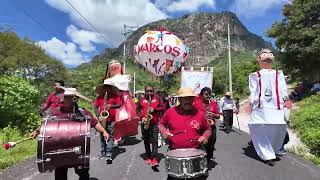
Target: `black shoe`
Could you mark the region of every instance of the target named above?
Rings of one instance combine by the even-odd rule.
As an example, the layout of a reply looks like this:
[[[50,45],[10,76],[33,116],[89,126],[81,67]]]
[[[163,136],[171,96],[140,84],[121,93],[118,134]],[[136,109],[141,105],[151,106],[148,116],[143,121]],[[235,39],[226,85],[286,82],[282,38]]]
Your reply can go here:
[[[106,158],[106,163],[108,164],[112,164],[112,157],[109,155],[107,155]]]
[[[274,166],[275,165],[274,161],[270,160],[266,160],[265,163],[270,166]]]

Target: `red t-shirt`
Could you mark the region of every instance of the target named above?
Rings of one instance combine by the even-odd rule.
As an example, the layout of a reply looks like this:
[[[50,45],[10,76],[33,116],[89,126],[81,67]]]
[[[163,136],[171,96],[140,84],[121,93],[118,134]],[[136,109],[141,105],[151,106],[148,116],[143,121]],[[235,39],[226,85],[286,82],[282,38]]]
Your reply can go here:
[[[54,109],[58,107],[62,107],[63,102],[63,98],[64,94],[63,92],[58,94],[57,94],[54,92],[50,94],[45,104],[44,105],[45,109],[50,108],[50,109]]]
[[[153,115],[152,124],[157,124],[159,120],[159,111],[162,111],[164,108],[163,104],[160,102],[159,102],[158,98],[154,95],[151,99],[150,107],[151,107],[155,110],[151,113],[152,117]],[[140,119],[141,119],[146,116],[148,107],[148,102],[147,98],[144,97],[140,99],[141,113]]]
[[[112,95],[114,96],[110,96],[107,101],[107,104],[112,105],[122,105],[120,96]],[[104,102],[104,97],[97,97],[94,104],[97,107],[99,107],[99,112],[100,114],[103,110]],[[113,121],[115,121],[115,115],[116,109],[109,108],[111,109],[107,110],[109,111],[109,115],[108,120]]]
[[[64,113],[63,108],[62,108],[58,107],[60,108],[55,108],[52,113],[51,115],[54,116],[56,116],[60,118],[69,118],[70,114],[70,113],[65,112]],[[87,110],[83,108],[84,112],[84,114],[90,116],[90,123],[91,127],[95,127],[98,122],[98,120],[94,118],[94,116]]]
[[[204,113],[206,113],[207,110],[209,105],[208,103],[204,103],[203,100],[203,96],[199,95],[195,98],[193,105],[195,106],[195,108]],[[211,100],[210,105],[209,111],[216,114],[219,114],[217,103],[213,100]],[[215,124],[215,119],[213,119],[214,121]]]
[[[170,149],[189,148],[198,148],[199,144],[197,141],[200,136],[204,136],[208,140],[211,135],[211,128],[206,119],[205,118],[205,114],[195,109],[194,113],[190,115],[183,115],[179,113],[180,109],[179,105],[178,107],[173,107],[167,110],[160,121],[159,126],[160,131],[162,134],[168,131],[174,135],[170,139]]]

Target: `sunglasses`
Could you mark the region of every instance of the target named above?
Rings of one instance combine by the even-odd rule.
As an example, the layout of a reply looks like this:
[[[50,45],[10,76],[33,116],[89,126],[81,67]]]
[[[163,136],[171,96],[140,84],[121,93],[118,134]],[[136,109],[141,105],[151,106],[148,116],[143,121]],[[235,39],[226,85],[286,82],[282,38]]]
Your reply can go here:
[[[146,90],[146,92],[153,92],[153,90]]]

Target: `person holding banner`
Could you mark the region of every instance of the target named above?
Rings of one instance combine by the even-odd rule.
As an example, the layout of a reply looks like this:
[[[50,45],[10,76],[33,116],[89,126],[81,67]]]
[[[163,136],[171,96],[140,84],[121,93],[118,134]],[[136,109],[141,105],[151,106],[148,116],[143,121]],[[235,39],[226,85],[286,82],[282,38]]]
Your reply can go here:
[[[214,146],[216,142],[216,136],[217,132],[216,123],[216,119],[220,119],[220,113],[219,113],[217,104],[214,99],[211,99],[211,90],[209,87],[205,87],[201,89],[200,93],[195,99],[194,104],[195,108],[204,113],[205,113],[208,122],[211,127],[212,131],[212,135],[210,137],[206,146],[207,159],[209,163],[211,158],[214,158],[214,150],[215,150]]]
[[[273,52],[268,49],[263,49],[258,56],[257,61],[260,67],[260,70],[249,75],[250,104],[251,113],[250,120],[248,124],[253,145],[259,157],[269,166],[274,166],[274,161],[276,158],[276,152],[282,147],[286,134],[286,124],[284,116],[284,107],[291,108],[291,102],[288,96],[286,83],[283,72],[277,69],[275,70],[270,67],[275,58]]]

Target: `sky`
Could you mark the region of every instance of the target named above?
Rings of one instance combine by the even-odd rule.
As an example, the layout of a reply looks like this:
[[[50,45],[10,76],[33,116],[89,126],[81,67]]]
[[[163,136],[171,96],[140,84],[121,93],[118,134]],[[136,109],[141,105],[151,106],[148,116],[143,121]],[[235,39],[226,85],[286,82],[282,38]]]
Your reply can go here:
[[[265,32],[275,21],[279,21],[283,20],[282,11],[283,4],[289,3],[289,0],[2,0],[0,3],[0,27],[4,28],[8,28],[17,33],[21,38],[28,37],[33,40],[51,56],[61,61],[68,67],[74,67],[82,63],[90,61],[93,56],[99,54],[105,47],[117,47],[120,43],[124,41],[124,24],[134,26],[142,26],[148,23],[162,19],[168,18],[173,19],[178,18],[184,15],[199,12],[214,12],[231,11],[235,13],[248,30],[262,37],[267,41],[274,42],[274,40],[266,37]]]

